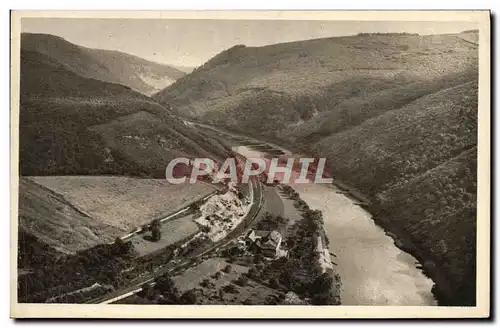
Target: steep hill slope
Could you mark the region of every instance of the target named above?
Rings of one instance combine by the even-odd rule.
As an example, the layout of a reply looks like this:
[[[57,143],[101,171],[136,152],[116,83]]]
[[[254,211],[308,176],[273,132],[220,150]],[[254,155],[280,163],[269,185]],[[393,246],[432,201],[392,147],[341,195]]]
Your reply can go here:
[[[159,175],[164,178],[164,169],[172,157],[180,155],[191,156],[224,155],[224,150],[213,145],[196,132],[195,128],[189,128],[169,114],[168,110],[151,99],[124,86],[83,77],[65,69],[60,63],[51,58],[36,52],[22,51],[21,58],[20,144],[20,170],[22,175],[91,174]],[[133,131],[139,137],[150,137],[164,141],[161,145],[135,143],[122,150],[119,144],[106,139],[105,135],[91,127],[109,123],[120,118],[141,112],[149,113],[149,125],[140,127],[135,120],[128,120],[119,134],[113,138],[125,139]],[[156,162],[143,165],[143,158],[132,157],[140,148],[142,153],[152,152],[161,153]]]
[[[127,86],[136,91],[149,95],[158,91],[169,85],[179,78],[185,75],[185,73],[173,67],[153,62],[131,55],[116,51],[112,51],[82,47],[71,43],[59,37],[46,34],[42,34],[22,33],[21,48],[28,51],[35,51],[45,55],[61,63],[65,69],[85,77],[97,79],[102,81],[121,84]]]
[[[53,192],[48,189],[41,186],[26,178],[21,178],[19,185],[19,224],[25,235],[36,236],[38,243],[45,244],[58,251],[65,254],[70,254],[80,250],[92,247],[96,245],[113,241],[115,237],[122,235],[124,233],[116,228],[93,219],[82,213],[69,203],[60,195]],[[28,265],[34,261],[27,261],[22,265]],[[26,241],[19,240],[20,244],[24,244]]]
[[[437,285],[434,292],[442,305],[475,305],[476,281],[476,193],[477,147],[468,150],[430,170],[410,180],[401,186],[388,192],[375,219],[391,231],[399,234],[402,230],[410,238],[402,238],[405,248],[414,253],[424,264],[424,268],[434,279]]]
[[[462,84],[421,98],[399,109],[387,112],[345,131],[322,139],[316,146],[317,152],[327,157],[331,171],[345,181],[361,188],[367,193],[381,199],[385,198],[382,191],[390,190],[456,156],[462,152],[477,145],[477,81]]]
[[[287,135],[296,127],[321,113],[336,110],[338,106],[347,106],[342,103],[352,98],[369,101],[380,92],[386,92],[382,97],[387,99],[390,92],[404,94],[394,105],[387,101],[379,106],[388,110],[417,98],[411,91],[418,83],[421,95],[431,93],[444,86],[443,78],[454,79],[456,75],[465,75],[468,70],[477,71],[477,52],[476,45],[462,39],[460,35],[441,35],[425,36],[402,34],[386,34],[382,35],[363,35],[304,41],[258,47],[235,46],[219,54],[197,69],[152,97],[163,103],[171,105],[180,115],[227,127],[244,126],[257,134]],[[465,82],[462,77],[458,77],[458,84]],[[297,135],[302,136],[304,131],[300,130]]]
[[[333,175],[365,192],[374,200],[373,212],[380,223],[389,230],[393,230],[417,257],[428,264],[425,269],[438,284],[437,293],[442,304],[475,304],[475,254],[476,204],[477,104],[477,80],[454,87],[448,88],[417,100],[399,109],[387,112],[341,133],[337,133],[321,140],[316,146],[316,152],[326,156]]]

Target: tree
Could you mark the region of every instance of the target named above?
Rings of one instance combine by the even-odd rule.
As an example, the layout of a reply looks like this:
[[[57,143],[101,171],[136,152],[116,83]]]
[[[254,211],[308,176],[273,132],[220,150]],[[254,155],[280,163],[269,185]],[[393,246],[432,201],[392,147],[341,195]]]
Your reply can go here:
[[[168,274],[156,278],[156,282],[155,289],[156,289],[162,294],[166,297],[176,302],[179,298],[179,292],[177,288],[176,289],[175,284],[172,279]]]
[[[196,293],[192,290],[188,290],[190,291],[187,291],[181,295],[180,300],[181,304],[196,304],[197,302],[197,297]]]
[[[152,299],[152,298],[154,294],[153,289],[149,283],[146,283],[142,285],[142,289],[138,294],[139,297],[146,299]]]
[[[190,205],[190,210],[194,212],[198,211],[200,207],[200,204],[197,202],[195,202]]]
[[[228,273],[230,273],[232,270],[232,266],[228,264],[223,270],[223,272]]]
[[[275,278],[271,278],[273,279],[270,279],[269,283],[271,287],[271,288],[276,289],[280,288],[279,287],[279,283],[277,279]]]
[[[211,287],[212,283],[211,283],[210,279],[206,278],[201,282],[200,281],[200,286],[207,288]]]
[[[334,294],[335,292],[335,284],[334,277],[330,273],[326,272],[317,278],[315,280],[311,285],[309,291],[311,295],[313,295],[312,299],[312,303],[316,305],[335,305],[338,301]]]
[[[242,275],[234,282],[238,285],[244,287],[248,282],[248,277],[247,277],[243,275]]]
[[[250,268],[247,275],[248,275],[248,277],[252,278],[252,279],[257,277],[258,276],[258,272],[256,268]]]
[[[152,236],[151,237],[153,241],[159,241],[161,238],[161,224],[159,220],[154,220],[151,227],[152,232]]]
[[[222,289],[225,293],[230,293],[234,294],[238,293],[238,290],[235,285],[231,284],[227,284],[229,285],[225,285]]]
[[[254,263],[257,263],[255,264],[262,262],[264,258],[263,255],[259,254],[256,254],[254,257]]]

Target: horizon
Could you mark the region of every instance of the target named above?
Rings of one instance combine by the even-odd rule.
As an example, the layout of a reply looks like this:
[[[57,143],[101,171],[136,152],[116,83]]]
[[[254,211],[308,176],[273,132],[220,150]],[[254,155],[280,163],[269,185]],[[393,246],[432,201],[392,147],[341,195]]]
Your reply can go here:
[[[118,51],[137,56],[158,63],[181,68],[194,68],[201,65],[219,53],[235,45],[243,44],[249,47],[254,47],[324,38],[354,36],[360,33],[416,33],[420,35],[432,35],[458,33],[479,28],[473,22],[437,22],[363,21],[312,21],[290,20],[223,20],[195,19],[114,19],[22,18],[21,33],[37,33],[53,35],[80,46],[99,49]],[[168,46],[161,44],[161,38],[169,41]]]

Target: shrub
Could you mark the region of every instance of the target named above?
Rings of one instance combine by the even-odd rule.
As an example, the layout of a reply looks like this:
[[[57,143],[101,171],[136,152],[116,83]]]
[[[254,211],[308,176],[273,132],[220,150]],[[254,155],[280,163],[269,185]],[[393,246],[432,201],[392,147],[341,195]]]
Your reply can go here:
[[[256,268],[250,268],[247,275],[248,275],[248,277],[252,278],[252,279],[257,277],[258,276],[258,272]]]
[[[226,285],[222,288],[223,292],[235,294],[238,293],[238,290],[236,286],[232,284],[227,284],[229,285]]]
[[[187,291],[181,295],[180,300],[181,304],[196,304],[197,302],[197,297],[196,293],[192,290],[188,290],[190,291]]]
[[[158,277],[156,280],[156,283],[154,287],[157,290],[166,297],[176,302],[179,298],[179,292],[175,285],[175,284],[172,279],[167,273],[166,275]]]
[[[161,229],[160,231],[161,225],[159,221],[160,220],[154,220],[151,226],[152,235],[151,236],[152,241],[159,241],[161,238]]]
[[[279,283],[277,279],[275,278],[273,278],[269,280],[269,285],[274,289],[278,289],[279,287]]]
[[[234,282],[238,285],[243,287],[247,285],[248,281],[248,277],[247,277],[243,275],[242,275]]]
[[[232,270],[232,266],[228,264],[223,270],[223,272],[228,273],[230,273]]]
[[[254,257],[254,263],[258,263],[262,262],[264,258],[263,255],[259,254],[256,254]]]
[[[200,281],[200,286],[207,288],[211,287],[211,285],[213,285],[210,281],[210,279],[206,278],[201,282]]]

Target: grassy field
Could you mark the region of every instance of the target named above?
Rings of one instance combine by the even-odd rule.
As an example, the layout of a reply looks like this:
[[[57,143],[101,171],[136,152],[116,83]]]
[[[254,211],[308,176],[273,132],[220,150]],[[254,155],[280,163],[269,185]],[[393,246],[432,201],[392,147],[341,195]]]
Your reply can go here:
[[[69,202],[98,222],[116,227],[122,231],[126,231],[150,221],[160,215],[172,212],[214,191],[216,189],[208,184],[203,183],[172,185],[161,179],[143,179],[124,177],[100,176],[45,176],[43,177],[30,177],[31,180],[61,195]]]
[[[172,278],[174,281],[181,292],[183,292],[198,287],[201,282],[205,279],[224,269],[228,264],[224,258],[210,258],[196,266],[188,269],[180,275]],[[214,284],[219,287],[226,283],[227,283],[236,278],[242,273],[246,273],[249,268],[231,263],[233,270],[229,273],[225,273],[218,279],[213,279]]]
[[[266,299],[272,298],[277,300],[280,292],[253,280],[249,280],[243,286],[235,283],[240,277],[248,272],[249,267],[244,266],[233,263],[230,264],[224,258],[211,258],[185,271],[180,275],[172,278],[181,293],[190,290],[194,290],[198,299],[197,304],[215,305],[220,304],[254,304],[261,305],[266,304]],[[228,264],[231,266],[231,270],[226,273],[224,269]],[[228,286],[232,289],[230,292]]]
[[[136,236],[131,240],[135,250],[141,256],[143,256],[161,249],[177,242],[198,232],[199,230],[198,225],[194,223],[192,214],[176,219],[167,221],[161,225],[161,239],[154,242],[150,240],[150,234],[141,234]]]
[[[68,254],[94,246],[101,243],[111,242],[117,236],[123,234],[120,230],[112,226],[96,220],[82,213],[76,209],[62,197],[34,183],[29,179],[25,178],[21,178],[19,182],[19,229],[37,238],[39,242],[47,245],[62,253]],[[19,243],[25,242],[29,244],[19,246],[23,249],[30,246],[28,239],[24,240],[20,238]]]

